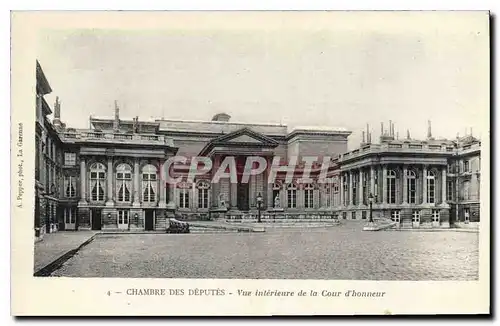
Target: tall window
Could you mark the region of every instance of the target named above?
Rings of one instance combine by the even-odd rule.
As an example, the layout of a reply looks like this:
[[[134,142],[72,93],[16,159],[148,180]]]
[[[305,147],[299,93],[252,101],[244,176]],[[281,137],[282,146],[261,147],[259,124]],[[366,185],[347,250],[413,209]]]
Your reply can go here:
[[[469,200],[470,198],[470,183],[469,181],[465,181],[464,183],[463,181],[463,199],[465,200]]]
[[[389,170],[387,174],[387,197],[388,203],[392,204],[396,203],[396,172],[393,170]]]
[[[307,208],[313,208],[314,206],[314,186],[311,184],[305,184],[304,189],[304,207]]]
[[[358,175],[356,174],[351,174],[352,182],[352,197],[353,195],[352,201],[353,205],[357,205],[358,203],[358,180],[359,182]]]
[[[198,198],[198,208],[208,208],[209,204],[209,194],[210,184],[206,181],[202,181],[197,184]]]
[[[408,203],[412,204],[416,203],[416,175],[415,171],[411,170],[407,170],[407,193]]]
[[[465,160],[464,163],[464,172],[470,172],[470,164],[469,160]]]
[[[36,136],[35,139],[35,178],[36,180],[40,180],[40,140],[38,136]]]
[[[143,202],[156,202],[157,184],[157,168],[153,165],[149,164],[142,167],[142,186]]]
[[[332,205],[335,206],[337,205],[337,199],[336,199],[338,195],[339,191],[339,187],[338,183],[334,183],[333,186],[333,192]]]
[[[331,207],[332,205],[332,184],[329,182],[328,182],[324,185],[325,189],[325,206],[327,207]]]
[[[428,171],[427,174],[427,197],[428,203],[435,203],[435,175],[433,171]]]
[[[76,164],[76,153],[64,153],[64,165],[71,166],[77,165]]]
[[[178,204],[179,208],[189,208],[189,195],[191,190],[192,192],[192,185],[188,183],[183,182],[178,184],[177,183],[178,197]]]
[[[132,168],[127,164],[119,164],[116,169],[116,178],[117,200],[119,202],[130,202],[131,198],[131,194],[132,172]]]
[[[287,204],[288,208],[296,208],[297,206],[297,200],[296,202],[297,196],[297,187],[296,185],[292,183],[293,184],[289,184],[287,188]]]
[[[105,192],[106,172],[105,166],[101,163],[93,163],[90,168],[90,178],[91,200],[94,201],[104,201]]]
[[[64,193],[65,197],[70,198],[72,198],[76,196],[76,181],[75,177],[71,176],[64,176]]]
[[[454,197],[454,192],[453,181],[447,181],[447,199],[448,201],[452,201]]]

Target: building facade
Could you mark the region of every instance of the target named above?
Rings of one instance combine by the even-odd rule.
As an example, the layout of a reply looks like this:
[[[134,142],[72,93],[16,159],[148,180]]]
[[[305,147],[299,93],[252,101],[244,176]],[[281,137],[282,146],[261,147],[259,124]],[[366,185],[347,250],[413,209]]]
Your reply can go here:
[[[189,220],[215,218],[234,219],[254,219],[261,211],[263,218],[316,219],[329,218],[367,220],[371,211],[376,218],[392,219],[400,227],[448,227],[452,225],[477,223],[479,219],[480,141],[471,136],[453,140],[437,140],[432,137],[430,127],[427,139],[422,141],[411,139],[409,132],[405,140],[395,137],[392,122],[387,132],[382,125],[379,143],[372,143],[369,129],[358,149],[347,151],[347,142],[351,131],[331,128],[290,128],[280,124],[234,123],[226,113],[216,114],[211,121],[182,121],[162,119],[142,121],[138,118],[122,119],[116,102],[113,118],[90,117],[88,129],[68,128],[61,120],[61,104],[57,99],[54,105],[54,118],[51,123],[46,117],[53,112],[43,98],[51,89],[37,62],[37,153],[35,227],[48,232],[59,230],[164,230],[170,216]],[[249,158],[260,158],[266,162],[267,168],[244,181]],[[198,167],[200,157],[209,159],[213,166],[207,172],[189,179],[193,166]],[[235,179],[226,175],[214,181],[219,170],[224,170],[229,157],[233,159]],[[174,156],[185,158],[172,165],[168,164]],[[275,173],[276,178],[269,179],[270,173]]]

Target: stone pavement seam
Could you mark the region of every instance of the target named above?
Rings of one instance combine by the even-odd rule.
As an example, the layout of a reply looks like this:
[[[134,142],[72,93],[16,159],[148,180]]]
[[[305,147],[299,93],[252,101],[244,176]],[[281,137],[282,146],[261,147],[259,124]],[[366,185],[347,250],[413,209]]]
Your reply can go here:
[[[96,233],[77,247],[77,248],[70,250],[59,257],[47,265],[41,268],[33,274],[35,276],[50,276],[54,271],[58,269],[67,261],[72,257],[80,250],[94,240],[99,233]]]

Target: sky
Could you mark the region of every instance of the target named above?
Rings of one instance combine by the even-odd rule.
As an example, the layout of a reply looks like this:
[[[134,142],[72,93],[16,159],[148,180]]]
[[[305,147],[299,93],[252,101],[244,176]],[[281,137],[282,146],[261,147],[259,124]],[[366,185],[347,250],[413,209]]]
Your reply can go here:
[[[319,17],[316,24],[291,23],[285,19],[279,24],[247,24],[240,23],[235,18],[223,27],[208,22],[192,25],[157,28],[68,28],[49,28],[40,33],[37,56],[53,90],[46,98],[51,107],[57,95],[61,103],[61,119],[71,128],[88,128],[89,116],[113,116],[114,101],[118,101],[121,117],[209,120],[216,113],[225,112],[232,116],[231,122],[282,123],[291,126],[311,126],[342,127],[354,132],[349,138],[349,149],[356,148],[361,140],[361,133],[369,123],[373,141],[380,135],[380,122],[387,126],[390,119],[395,123],[395,130],[402,139],[409,128],[412,138],[424,138],[427,132],[427,121],[431,120],[434,137],[453,138],[471,130],[475,136],[485,137],[484,123],[489,110],[488,34],[483,20],[473,15],[449,15],[445,17],[422,17],[418,19],[386,16],[383,23],[366,17],[340,17],[335,22]]]

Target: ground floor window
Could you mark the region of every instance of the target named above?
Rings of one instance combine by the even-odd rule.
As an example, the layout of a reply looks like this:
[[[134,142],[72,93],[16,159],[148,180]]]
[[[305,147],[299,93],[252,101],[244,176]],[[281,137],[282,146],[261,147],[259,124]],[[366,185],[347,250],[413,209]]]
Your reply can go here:
[[[342,213],[342,218],[345,219],[347,218],[347,213],[345,212]]]
[[[439,210],[432,210],[432,221],[435,222],[440,222],[440,214]]]
[[[129,211],[127,210],[118,210],[118,224],[121,225],[127,225],[128,227],[129,221]]]
[[[355,212],[351,212],[351,217],[352,219],[356,219],[356,212],[354,211]]]
[[[420,221],[420,211],[416,210],[415,209],[412,213],[412,222],[419,223]]]
[[[399,223],[400,221],[400,211],[398,210],[393,210],[395,211],[391,211],[391,219],[394,223],[395,222]]]

